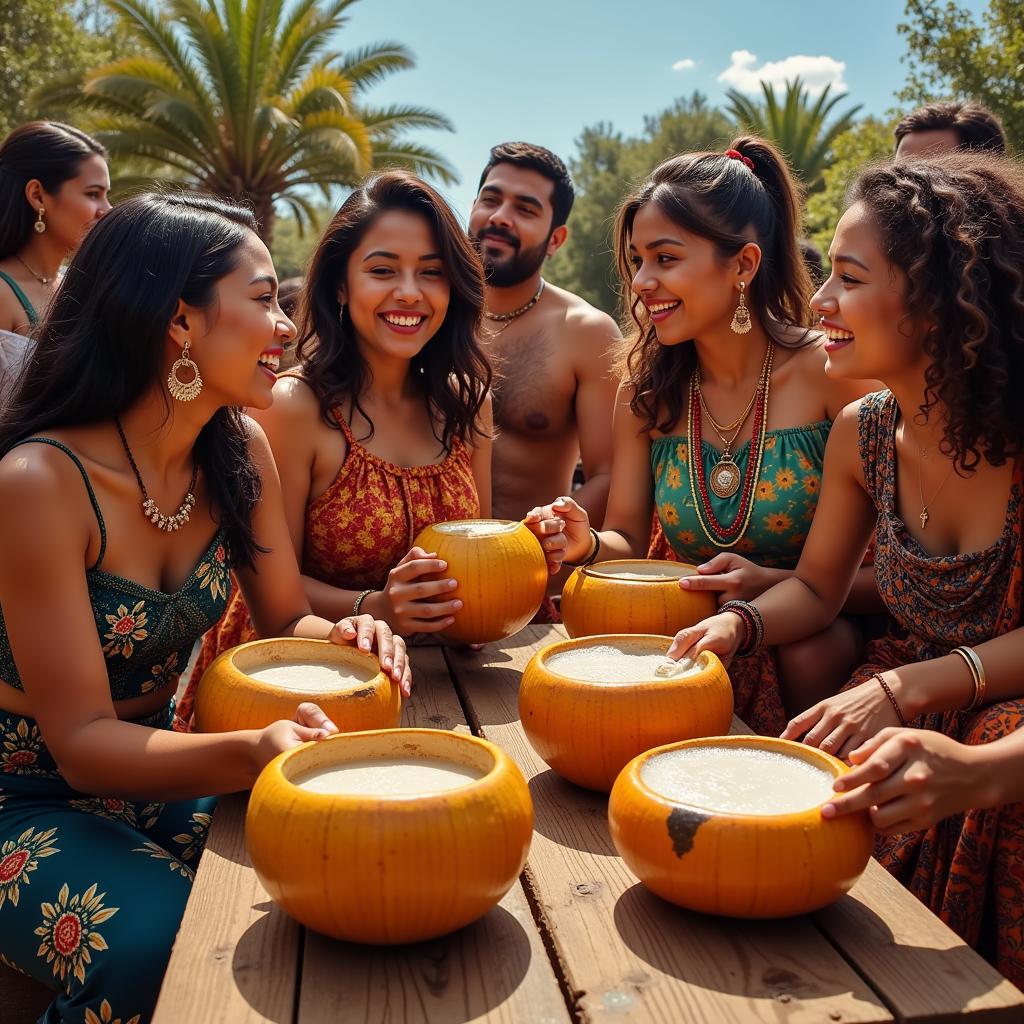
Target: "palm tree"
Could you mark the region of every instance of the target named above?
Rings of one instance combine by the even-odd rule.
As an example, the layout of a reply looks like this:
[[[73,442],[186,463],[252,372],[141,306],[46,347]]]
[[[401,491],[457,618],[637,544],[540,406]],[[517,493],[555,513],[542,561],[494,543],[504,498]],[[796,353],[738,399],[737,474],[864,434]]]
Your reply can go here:
[[[854,106],[835,118],[830,124],[825,125],[836,106],[846,94],[829,97],[831,86],[826,86],[815,103],[811,104],[809,91],[799,78],[786,82],[784,99],[780,102],[772,85],[762,81],[764,104],[757,102],[732,88],[727,93],[729,113],[741,127],[775,142],[784,153],[795,171],[811,192],[822,186],[822,174],[827,164],[831,147],[835,139],[853,125],[860,105]]]
[[[302,226],[316,222],[314,192],[329,200],[334,186],[351,186],[375,165],[400,165],[449,183],[457,180],[450,166],[437,152],[403,138],[408,129],[452,129],[449,121],[438,113],[413,105],[372,106],[363,101],[371,86],[414,63],[408,49],[395,42],[376,43],[345,54],[329,46],[345,23],[354,0],[163,0],[158,8],[146,0],[105,0],[136,44],[137,54],[98,67],[81,77],[55,81],[35,94],[40,108],[78,109],[119,164],[118,187],[121,191],[163,179],[251,202],[268,245],[272,238],[276,203],[288,208]]]

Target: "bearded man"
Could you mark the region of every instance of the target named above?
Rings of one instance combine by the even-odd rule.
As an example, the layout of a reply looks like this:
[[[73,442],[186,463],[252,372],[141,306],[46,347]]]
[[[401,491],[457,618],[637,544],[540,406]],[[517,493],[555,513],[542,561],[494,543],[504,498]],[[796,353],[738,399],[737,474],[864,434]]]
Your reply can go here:
[[[597,526],[603,519],[610,480],[612,445],[612,415],[618,378],[615,367],[623,339],[613,319],[574,294],[543,281],[543,263],[564,244],[574,195],[572,182],[562,161],[547,149],[521,141],[495,146],[481,176],[479,191],[470,214],[469,232],[483,259],[486,275],[484,346],[495,370],[494,417],[497,430],[493,451],[493,514],[499,518],[520,519],[532,509],[571,491],[576,462],[581,459],[585,483],[573,493]]]

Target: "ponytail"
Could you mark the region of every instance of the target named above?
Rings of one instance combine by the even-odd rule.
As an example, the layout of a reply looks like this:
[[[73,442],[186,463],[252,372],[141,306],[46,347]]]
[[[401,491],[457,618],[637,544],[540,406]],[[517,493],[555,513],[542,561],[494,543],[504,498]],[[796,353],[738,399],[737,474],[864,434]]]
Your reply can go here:
[[[631,410],[645,420],[645,429],[670,429],[681,419],[685,383],[696,364],[693,345],[662,347],[638,297],[631,295],[629,284],[634,274],[629,249],[635,215],[646,203],[654,202],[666,216],[686,230],[711,241],[724,259],[735,255],[750,241],[761,247],[762,261],[746,295],[750,310],[777,344],[793,346],[773,325],[809,327],[812,321],[809,306],[813,286],[800,249],[802,193],[780,152],[770,142],[752,135],[736,138],[726,152],[680,154],[660,164],[636,192],[625,199],[618,211],[615,230],[617,264],[624,289],[623,303],[636,328],[637,339],[626,360],[626,374],[634,388]],[[795,344],[806,343],[807,331]]]

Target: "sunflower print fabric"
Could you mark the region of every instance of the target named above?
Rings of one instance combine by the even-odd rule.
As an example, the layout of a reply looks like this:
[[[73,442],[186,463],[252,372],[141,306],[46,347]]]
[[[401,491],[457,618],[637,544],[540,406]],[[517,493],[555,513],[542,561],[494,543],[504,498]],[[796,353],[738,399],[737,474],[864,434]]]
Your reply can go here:
[[[906,637],[885,637],[867,644],[867,663],[855,672],[850,686],[866,681],[874,673],[948,654],[956,645],[975,645],[1020,627],[1024,574],[1024,458],[1016,461],[1002,536],[991,546],[978,552],[946,557],[928,556],[896,514],[894,433],[900,410],[889,391],[865,397],[860,410],[859,441],[865,481],[877,509],[875,567],[881,596]],[[878,838],[875,857],[904,885],[1020,988],[1024,986],[1024,804],[1016,804],[955,815],[922,832]],[[999,703],[972,713],[955,711],[924,716],[910,724],[942,732],[965,744],[988,743],[1024,727],[1024,698]]]

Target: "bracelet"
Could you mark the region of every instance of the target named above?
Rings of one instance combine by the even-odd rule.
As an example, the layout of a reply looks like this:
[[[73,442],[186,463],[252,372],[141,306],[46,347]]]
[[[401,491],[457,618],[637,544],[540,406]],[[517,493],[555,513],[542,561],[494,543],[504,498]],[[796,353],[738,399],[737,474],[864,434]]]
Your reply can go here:
[[[879,672],[875,672],[871,674],[879,683],[890,702],[902,727],[907,727],[907,722],[890,687]]]
[[[572,562],[567,560],[563,560],[563,564],[574,568],[590,566],[596,560],[601,548],[601,542],[598,532],[592,527],[589,528],[593,543],[593,547],[587,558],[580,562]]]
[[[959,655],[967,665],[971,673],[974,687],[973,697],[969,704],[962,710],[971,711],[977,708],[983,701],[986,687],[986,673],[980,657],[973,648],[966,646],[960,646],[953,649],[952,653]]]
[[[747,602],[732,600],[724,603],[719,609],[719,613],[730,612],[738,616],[744,624],[745,632],[744,640],[736,652],[738,656],[745,656],[752,652],[756,646],[757,631],[755,619],[750,611],[750,607]]]
[[[355,599],[352,609],[351,615],[356,616],[360,614],[361,607],[365,599],[371,594],[377,592],[372,588],[362,591]]]

